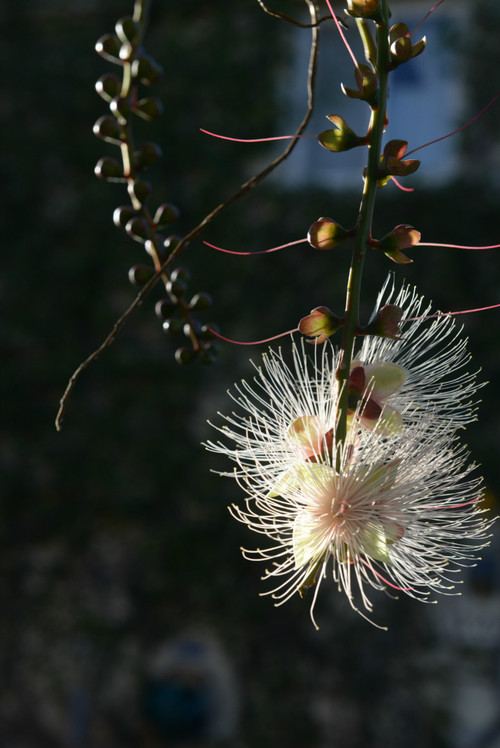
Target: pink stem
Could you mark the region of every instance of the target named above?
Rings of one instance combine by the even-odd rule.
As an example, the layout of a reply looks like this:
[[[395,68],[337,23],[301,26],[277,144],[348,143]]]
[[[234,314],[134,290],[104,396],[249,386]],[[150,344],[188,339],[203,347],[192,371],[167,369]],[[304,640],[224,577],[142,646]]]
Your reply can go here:
[[[219,251],[232,255],[247,256],[257,255],[261,254],[274,252],[287,247],[307,242],[306,238],[302,239],[293,241],[292,242],[264,250],[252,252],[240,252],[228,250],[217,246],[205,241],[203,243],[208,246]]]

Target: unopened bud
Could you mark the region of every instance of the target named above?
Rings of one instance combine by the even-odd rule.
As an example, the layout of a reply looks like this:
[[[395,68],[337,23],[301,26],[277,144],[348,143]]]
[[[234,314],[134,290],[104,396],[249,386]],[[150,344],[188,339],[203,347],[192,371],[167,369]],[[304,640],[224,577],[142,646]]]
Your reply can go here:
[[[420,232],[410,225],[400,224],[379,241],[372,240],[369,245],[384,252],[390,259],[399,264],[407,264],[414,261],[403,254],[402,250],[418,245],[421,237]]]
[[[378,79],[376,75],[367,65],[359,64],[355,71],[355,77],[358,88],[357,90],[348,88],[342,83],[341,88],[344,94],[349,97],[355,99],[359,99],[365,101],[371,105],[376,105],[378,96]]]
[[[307,238],[309,243],[313,248],[321,250],[329,250],[334,248],[345,239],[353,235],[332,219],[327,217],[321,217],[315,222],[310,227]]]
[[[310,314],[300,320],[298,327],[299,332],[310,337],[316,339],[307,342],[323,343],[343,325],[343,320],[334,315],[326,306],[321,306],[311,310]]]
[[[347,0],[347,13],[353,17],[369,19],[377,21],[381,20],[380,9],[380,0]]]
[[[143,243],[150,236],[150,229],[147,221],[143,218],[139,216],[134,216],[125,224],[125,229],[128,235],[136,241]]]
[[[389,34],[389,39],[391,58],[391,67],[394,68],[420,54],[424,49],[426,45],[426,41],[425,37],[415,44],[412,44],[410,32],[406,24],[402,23],[398,23],[391,27]]]
[[[319,143],[325,148],[333,152],[339,152],[346,151],[358,146],[366,145],[368,141],[367,136],[361,137],[356,134],[347,124],[343,118],[339,115],[328,115],[327,118],[334,124],[336,129],[324,130],[318,137]]]
[[[387,143],[384,150],[381,162],[381,178],[387,175],[402,176],[406,176],[414,172],[420,167],[420,160],[411,159],[403,160],[403,157],[408,147],[407,141],[399,140],[392,140]]]
[[[399,340],[400,331],[399,326],[402,316],[402,309],[395,305],[389,304],[382,307],[377,313],[375,317],[366,327],[361,330],[359,334],[368,335],[373,335],[392,339]]]

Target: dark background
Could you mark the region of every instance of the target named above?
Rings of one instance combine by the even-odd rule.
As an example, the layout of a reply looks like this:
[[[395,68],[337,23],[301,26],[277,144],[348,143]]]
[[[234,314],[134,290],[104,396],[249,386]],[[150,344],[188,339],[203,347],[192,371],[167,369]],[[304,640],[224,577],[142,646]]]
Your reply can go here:
[[[101,2],[21,0],[2,4],[0,11],[2,91],[0,100],[2,199],[2,369],[0,563],[0,745],[11,748],[194,745],[211,709],[196,702],[196,688],[220,681],[222,696],[213,707],[222,723],[201,745],[316,747],[497,745],[480,739],[496,732],[487,713],[469,742],[459,742],[462,696],[475,685],[477,704],[498,697],[498,559],[492,551],[476,572],[467,572],[464,597],[430,606],[374,595],[376,620],[389,626],[389,633],[376,630],[354,613],[332,584],[324,583],[317,608],[319,632],[309,622],[308,601],[297,598],[275,610],[258,578],[264,569],[241,560],[239,547],[255,541],[227,514],[226,505],[240,496],[239,487],[209,472],[226,466],[205,452],[200,443],[211,436],[205,420],[230,407],[226,387],[251,371],[246,359],[263,349],[223,346],[215,365],[179,367],[154,312],[159,286],[132,317],[111,348],[83,374],[73,393],[61,434],[53,427],[59,399],[73,370],[102,340],[136,293],[126,278],[130,265],[147,260],[140,247],[112,224],[113,208],[128,201],[124,187],[96,180],[93,163],[114,149],[92,137],[92,125],[107,107],[94,91],[94,80],[113,68],[93,52],[95,41],[133,8],[131,0]],[[137,123],[137,138],[159,141],[164,159],[149,173],[154,185],[152,204],[173,201],[182,213],[175,231],[185,233],[277,150],[213,140],[199,133],[199,127],[243,137],[276,132],[279,80],[292,55],[288,26],[266,16],[254,2],[154,2],[145,46],[166,70],[163,81],[154,91],[165,103],[165,115],[154,124]],[[341,312],[349,258],[315,253],[305,245],[264,257],[230,258],[207,249],[199,238],[181,258],[192,270],[191,292],[207,291],[216,299],[210,314],[227,336],[249,341],[290,329],[313,307],[324,303]],[[480,244],[500,241],[496,166],[498,104],[461,138],[465,176],[443,189],[403,194],[390,186],[379,195],[374,232],[380,236],[398,223],[411,223],[434,241]],[[254,251],[299,238],[320,215],[331,215],[348,227],[355,219],[360,194],[329,193],[311,188],[293,192],[273,180],[225,211],[201,237],[236,250]],[[500,302],[500,255],[421,249],[407,268],[374,255],[367,259],[364,311],[367,316],[388,270],[412,283],[441,309],[464,309]],[[496,506],[499,483],[498,311],[463,317],[475,365],[491,383],[483,392],[479,423],[468,429],[467,442],[484,473],[490,505]],[[463,77],[470,117],[494,95],[499,46],[483,43],[498,13],[494,3],[478,3],[466,37],[456,40],[465,63],[455,73]],[[301,2],[281,3],[280,9],[300,14]],[[179,683],[189,685],[192,701],[183,699]],[[162,650],[171,654],[162,672]]]

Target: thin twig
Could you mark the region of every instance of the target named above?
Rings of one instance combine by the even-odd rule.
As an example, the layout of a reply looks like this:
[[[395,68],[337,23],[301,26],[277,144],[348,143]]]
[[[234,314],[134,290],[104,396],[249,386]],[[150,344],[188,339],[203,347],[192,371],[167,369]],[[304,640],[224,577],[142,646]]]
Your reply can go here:
[[[301,23],[292,17],[282,12],[272,10],[267,6],[263,0],[256,0],[265,13],[275,18],[289,22],[301,28],[311,28],[317,26],[325,21],[331,21],[332,19],[330,15],[324,16],[312,23],[308,24]],[[349,29],[344,20],[337,16],[338,21],[343,25],[345,29]]]
[[[77,368],[73,373],[60,400],[60,406],[55,421],[56,429],[60,431],[70,395],[81,373],[110,346],[127,320],[156,284],[166,269],[182,251],[192,239],[199,235],[205,227],[224,209],[255,187],[289,156],[299,141],[299,136],[305,129],[312,115],[315,104],[315,92],[319,47],[319,36],[317,20],[317,7],[314,0],[305,0],[310,14],[312,33],[308,72],[307,89],[307,110],[295,134],[295,138],[289,144],[283,153],[275,159],[264,169],[246,182],[231,196],[220,204],[180,241],[167,259],[150,280],[144,286],[126,310],[115,323],[109,333],[103,341]]]

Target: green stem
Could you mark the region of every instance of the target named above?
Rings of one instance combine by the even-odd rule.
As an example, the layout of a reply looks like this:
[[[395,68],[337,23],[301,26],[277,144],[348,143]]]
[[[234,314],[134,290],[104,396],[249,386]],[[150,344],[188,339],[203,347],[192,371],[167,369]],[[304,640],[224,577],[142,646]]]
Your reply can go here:
[[[382,139],[386,115],[389,57],[389,42],[388,38],[389,20],[388,0],[381,0],[382,23],[377,24],[376,35],[377,50],[376,67],[379,83],[379,95],[377,108],[372,109],[369,131],[369,138],[367,168],[362,198],[358,217],[355,244],[353,250],[347,288],[345,318],[339,363],[336,376],[339,384],[339,415],[336,430],[336,443],[337,447],[336,462],[339,470],[341,461],[341,447],[345,441],[347,430],[348,383],[352,359],[356,328],[359,323],[359,307],[360,289],[365,255],[368,241],[371,237],[372,218],[376,194]]]

